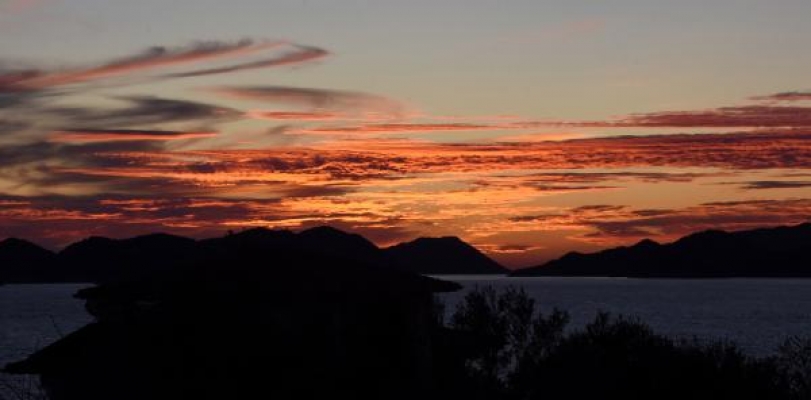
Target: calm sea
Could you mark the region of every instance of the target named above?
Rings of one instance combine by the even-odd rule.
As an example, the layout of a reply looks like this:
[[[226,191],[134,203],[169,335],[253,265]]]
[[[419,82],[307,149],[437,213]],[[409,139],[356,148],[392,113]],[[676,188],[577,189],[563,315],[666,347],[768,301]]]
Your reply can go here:
[[[491,285],[497,288],[521,286],[536,302],[541,311],[547,313],[556,307],[570,312],[573,328],[581,327],[592,320],[599,311],[636,317],[650,325],[656,331],[673,337],[689,339],[731,339],[753,355],[766,355],[771,353],[789,336],[811,336],[811,279],[710,279],[696,280],[674,279],[574,278],[525,278],[457,277],[451,279],[464,285],[465,291],[444,295],[449,313],[467,290],[477,286]]]
[[[724,338],[734,340],[751,353],[761,355],[771,353],[788,335],[811,335],[811,279],[729,279],[705,280],[564,278],[444,277],[462,283],[466,288],[461,292],[442,296],[450,310],[463,297],[465,292],[476,286],[491,285],[495,287],[520,286],[534,299],[542,311],[549,312],[555,307],[569,311],[575,328],[587,323],[601,310],[636,317],[650,324],[655,330],[675,337]],[[28,354],[91,321],[81,302],[71,297],[77,290],[88,285],[0,285],[0,365],[23,358]]]
[[[73,294],[79,289],[91,286],[86,284],[49,284],[45,285],[0,285],[0,367],[11,361],[17,361],[34,351],[50,343],[90,322],[93,318],[84,310],[84,302],[73,298]]]

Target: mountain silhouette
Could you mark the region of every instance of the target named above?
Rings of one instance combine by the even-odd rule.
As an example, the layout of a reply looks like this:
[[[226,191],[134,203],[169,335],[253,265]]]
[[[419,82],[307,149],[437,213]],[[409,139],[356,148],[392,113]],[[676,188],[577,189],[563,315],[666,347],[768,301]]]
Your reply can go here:
[[[119,240],[101,237],[90,237],[67,247],[59,253],[57,261],[63,274],[55,278],[58,280],[96,282],[132,278],[169,268],[195,256],[197,245],[195,240],[167,234],[152,234],[132,238]]]
[[[348,233],[328,226],[323,226],[306,230],[301,232],[297,235],[298,241],[303,248],[308,249],[316,250],[320,253],[343,258],[358,260],[379,265],[386,265],[388,261],[377,246],[367,239],[360,235]]]
[[[420,238],[410,242],[400,244],[384,249],[385,254],[399,264],[410,271],[425,274],[505,274],[507,270],[472,246],[466,243],[457,237],[443,237],[439,238]]]
[[[504,273],[504,268],[458,238],[422,239],[393,248],[382,250],[362,236],[323,226],[295,233],[291,231],[257,228],[229,234],[223,237],[198,240],[166,234],[154,234],[125,239],[115,239],[93,236],[72,244],[56,254],[19,239],[7,239],[0,248],[0,282],[105,282],[137,279],[167,270],[182,268],[212,258],[222,259],[236,255],[250,259],[253,264],[267,268],[281,252],[292,250],[328,256],[336,268],[344,268],[348,265],[362,263],[383,268],[428,274],[459,274]]]
[[[731,232],[716,230],[709,230],[691,234],[669,244],[660,244],[648,239],[631,246],[614,248],[590,254],[574,252],[540,266],[514,271],[511,276],[584,276],[619,277],[811,277],[811,224],[807,223],[794,226],[770,228]]]
[[[33,243],[24,240],[13,238],[9,238],[0,242],[0,283],[13,282],[26,282],[28,276],[32,275],[41,275],[40,276],[53,274],[52,270],[56,256],[57,255]]]

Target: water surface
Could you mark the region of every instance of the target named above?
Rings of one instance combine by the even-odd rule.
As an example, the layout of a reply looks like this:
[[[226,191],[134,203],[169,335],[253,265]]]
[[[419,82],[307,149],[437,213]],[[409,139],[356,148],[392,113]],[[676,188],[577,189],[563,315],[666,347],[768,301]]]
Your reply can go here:
[[[592,320],[599,310],[637,317],[661,333],[680,338],[714,338],[735,340],[749,353],[761,355],[769,354],[787,337],[792,335],[811,336],[811,279],[655,279],[531,277],[519,278],[470,276],[453,277],[447,276],[443,279],[453,280],[466,287],[463,291],[443,296],[450,311],[466,292],[476,286],[491,285],[497,288],[516,286],[523,288],[536,302],[542,311],[549,312],[555,307],[568,311],[572,318],[572,327],[579,327]]]
[[[811,336],[811,279],[707,279],[701,280],[669,279],[575,278],[518,278],[470,276],[442,277],[460,283],[465,287],[462,291],[441,296],[450,310],[472,287],[490,285],[499,288],[517,286],[523,288],[535,300],[542,311],[549,312],[555,307],[566,310],[572,315],[572,327],[580,327],[592,319],[599,310],[636,317],[652,326],[656,331],[676,337],[723,338],[734,340],[750,353],[758,355],[770,354],[786,337],[793,335]],[[83,302],[71,296],[88,284],[51,284],[47,285],[0,285],[0,365],[20,359],[93,320],[84,309]]]
[[[84,310],[84,302],[72,297],[77,290],[91,285],[85,284],[65,284],[15,285],[0,285],[0,367],[11,361],[18,361],[34,351],[57,340],[62,336],[79,328],[92,320],[91,316]]]

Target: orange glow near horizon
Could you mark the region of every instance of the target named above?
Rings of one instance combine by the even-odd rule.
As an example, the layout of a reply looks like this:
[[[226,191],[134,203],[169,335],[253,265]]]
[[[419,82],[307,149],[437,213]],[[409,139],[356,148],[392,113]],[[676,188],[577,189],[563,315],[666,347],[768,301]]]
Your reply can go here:
[[[592,251],[650,238],[664,242],[706,228],[740,229],[806,222],[811,214],[811,94],[800,91],[754,94],[735,104],[626,113],[602,119],[526,118],[500,110],[476,115],[432,114],[407,101],[345,87],[287,86],[263,77],[280,69],[295,78],[299,68],[328,58],[329,50],[287,41],[247,40],[235,42],[199,42],[179,47],[157,47],[122,58],[78,68],[35,68],[0,70],[0,237],[18,236],[58,248],[88,235],[126,236],[163,231],[195,237],[218,236],[229,230],[256,227],[298,229],[328,224],[366,236],[382,247],[421,236],[458,236],[510,267],[533,265],[573,250]],[[577,36],[603,30],[603,22],[575,25],[554,35]]]

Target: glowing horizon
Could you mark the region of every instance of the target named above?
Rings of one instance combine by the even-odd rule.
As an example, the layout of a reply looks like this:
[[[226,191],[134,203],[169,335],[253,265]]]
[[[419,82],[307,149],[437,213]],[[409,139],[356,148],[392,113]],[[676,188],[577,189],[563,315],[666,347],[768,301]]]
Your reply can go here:
[[[811,34],[799,15],[811,13],[811,4],[785,0],[770,8],[755,2],[656,4],[622,0],[610,8],[558,2],[520,2],[499,8],[485,1],[434,3],[299,2],[285,1],[272,5],[250,0],[235,5],[204,4],[193,10],[183,1],[168,7],[152,1],[111,7],[88,0],[73,3],[39,0],[0,2],[0,123],[0,238],[21,237],[56,248],[90,235],[124,237],[160,232],[203,238],[249,227],[301,229],[324,224],[362,234],[382,246],[423,236],[458,236],[510,267],[534,265],[572,250],[592,251],[649,238],[664,242],[705,228],[742,229],[806,222],[811,214],[811,90],[805,73],[811,66],[811,56],[795,51]],[[269,19],[292,36],[273,36],[256,14],[277,10]],[[234,31],[257,33],[255,39],[185,40],[177,38],[232,37]],[[713,19],[694,16],[706,8],[727,14]],[[202,26],[218,12],[224,15],[220,25]],[[64,32],[64,45],[55,47],[49,37]],[[98,31],[112,31],[116,32],[100,42]],[[168,24],[172,18],[197,25]]]

